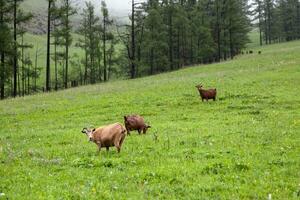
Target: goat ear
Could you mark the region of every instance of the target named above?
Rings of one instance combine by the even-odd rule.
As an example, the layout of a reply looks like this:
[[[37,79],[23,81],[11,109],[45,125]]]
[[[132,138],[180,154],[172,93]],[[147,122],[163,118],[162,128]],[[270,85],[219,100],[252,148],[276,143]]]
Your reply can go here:
[[[151,126],[149,125],[147,125],[147,128],[151,128]]]
[[[94,132],[96,129],[95,128],[91,131]]]
[[[127,116],[124,116],[124,120],[127,121]]]

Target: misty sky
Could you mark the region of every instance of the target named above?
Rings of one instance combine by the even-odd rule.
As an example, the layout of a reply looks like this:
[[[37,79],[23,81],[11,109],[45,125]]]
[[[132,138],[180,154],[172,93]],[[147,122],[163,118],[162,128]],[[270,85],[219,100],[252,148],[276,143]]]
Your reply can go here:
[[[113,15],[124,16],[125,16],[130,12],[131,8],[131,0],[105,0],[107,5],[109,9],[113,14]],[[101,0],[90,0],[97,6],[99,6],[101,4]],[[142,2],[146,0],[144,0],[134,0],[137,2]]]
[[[119,10],[129,10],[131,5],[130,4],[130,0],[106,0],[106,2],[108,6],[110,9]]]

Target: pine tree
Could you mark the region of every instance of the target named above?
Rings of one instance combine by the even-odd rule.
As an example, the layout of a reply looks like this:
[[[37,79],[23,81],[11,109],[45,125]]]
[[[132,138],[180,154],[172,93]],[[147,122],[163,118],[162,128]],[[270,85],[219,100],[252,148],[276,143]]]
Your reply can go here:
[[[8,81],[10,76],[10,72],[11,72],[8,66],[8,60],[10,57],[12,53],[12,47],[13,41],[12,43],[11,33],[9,25],[11,21],[9,16],[12,9],[12,4],[9,3],[5,0],[0,0],[0,99],[4,99],[5,97],[5,85],[6,81]]]
[[[21,2],[23,2],[23,0],[14,0],[13,3],[13,38],[14,42],[13,47],[13,75],[14,79],[13,86],[13,96],[16,97],[17,95],[17,88],[20,84],[19,80],[20,72],[18,66],[18,52],[19,44],[17,38],[20,33],[23,34],[24,34],[25,29],[19,30],[21,25],[29,21],[32,17],[33,16],[29,13],[26,13],[22,12],[19,8]],[[19,91],[20,91],[20,87],[19,86]],[[20,96],[20,92],[19,93]]]
[[[89,75],[90,79],[90,83],[94,84],[98,80],[96,76],[97,76],[97,49],[99,41],[98,39],[99,31],[100,33],[98,22],[99,24],[99,18],[95,16],[95,10],[93,5],[89,2],[90,3],[86,3],[86,7],[83,11],[83,17],[79,31],[79,33],[83,35],[83,39],[79,39],[79,45],[85,52],[85,59],[84,63],[85,67],[84,78],[85,83],[88,75],[88,70],[90,73]]]
[[[35,56],[34,68],[33,75],[34,80],[33,83],[34,81],[34,86],[33,88],[34,92],[37,92],[37,80],[40,75],[41,68],[39,67],[38,66],[38,58],[41,54],[41,49],[37,46],[39,45],[36,45]]]
[[[111,40],[112,38],[112,34],[110,30],[109,29],[113,22],[110,18],[109,15],[107,7],[105,1],[103,1],[101,2],[102,20],[102,40],[103,48],[102,46],[103,58],[103,66],[104,68],[103,73],[104,77],[104,81],[106,81],[108,80],[107,75],[107,41]]]
[[[216,50],[216,46],[213,39],[211,24],[212,19],[210,13],[211,15],[209,8],[210,8],[210,4],[209,0],[205,1],[202,1],[197,3],[197,8],[195,15],[193,19],[194,26],[196,26],[195,35],[196,33],[197,37],[195,44],[197,45],[196,49],[196,53],[197,57],[196,63],[204,63],[211,62],[214,58],[214,54]]]
[[[63,34],[62,36],[64,41],[65,55],[65,63],[64,82],[64,88],[68,88],[69,78],[68,79],[69,69],[69,47],[71,46],[72,42],[72,34],[71,36],[72,27],[70,17],[76,13],[76,11],[72,6],[72,1],[70,0],[62,0],[62,5],[60,8],[60,15],[62,26],[61,31]]]
[[[184,3],[185,2],[181,1],[180,4],[176,4],[175,10],[176,10],[174,18],[174,44],[175,60],[174,60],[177,66],[177,69],[180,68],[187,63],[187,57],[186,53],[187,49],[187,40],[189,29],[189,21],[187,13],[184,7]]]
[[[48,0],[48,8],[47,25],[47,47],[46,64],[46,91],[50,91],[51,90],[50,79],[51,81],[50,72],[50,47],[51,43],[50,39],[51,35],[51,19],[53,19],[52,14],[53,8],[55,1],[53,0]]]
[[[228,29],[229,37],[229,45],[231,60],[241,49],[245,48],[245,44],[249,42],[248,36],[247,34],[250,30],[250,21],[247,16],[248,12],[248,8],[247,1],[239,0],[227,0],[226,3],[225,7],[227,8],[226,13],[227,11],[227,20],[226,29]]]
[[[115,39],[114,35],[111,35],[111,39],[109,48],[107,53],[108,55],[108,73],[107,77],[109,81],[112,75],[113,70],[113,66],[117,61],[118,60],[114,57],[115,55],[115,45],[116,45],[118,41]]]
[[[167,2],[166,3],[166,12],[165,10],[167,17],[167,24],[166,22],[168,29],[168,43],[169,53],[168,51],[169,59],[169,65],[170,70],[173,70],[174,68],[174,53],[173,49],[174,33],[173,34],[174,26],[173,22],[174,20],[174,16],[176,11],[175,9],[174,2],[175,1],[171,0]]]
[[[263,15],[263,4],[262,0],[254,0],[253,4],[251,5],[255,7],[255,8],[253,12],[254,16],[254,20],[258,20],[259,37],[260,44],[262,47],[263,42],[262,33],[262,23],[264,18]]]
[[[148,7],[146,11],[148,15],[145,22],[145,31],[144,44],[145,42],[144,51],[148,53],[147,63],[150,67],[149,74],[153,74],[158,72],[162,72],[168,70],[164,67],[168,66],[168,59],[167,54],[168,56],[167,33],[167,29],[163,22],[162,17],[160,13],[158,1],[152,1],[148,3]]]
[[[52,2],[51,13],[51,26],[53,30],[51,32],[51,37],[53,38],[53,42],[51,44],[54,46],[53,51],[54,49],[53,56],[51,57],[54,62],[55,83],[54,86],[55,90],[57,91],[59,87],[58,70],[58,66],[61,60],[63,60],[65,57],[65,52],[62,52],[58,50],[60,49],[59,47],[65,46],[64,37],[64,29],[61,28],[63,24],[62,23],[62,16],[61,18],[62,13],[62,9],[59,9],[61,8],[57,6],[57,2],[55,1]]]

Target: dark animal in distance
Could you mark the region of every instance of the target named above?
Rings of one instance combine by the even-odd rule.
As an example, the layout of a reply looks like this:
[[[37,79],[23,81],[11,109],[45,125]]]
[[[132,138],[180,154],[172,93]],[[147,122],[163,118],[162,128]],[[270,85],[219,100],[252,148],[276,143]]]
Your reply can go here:
[[[258,51],[258,54],[261,54],[261,51]]]
[[[196,88],[197,88],[202,99],[203,102],[205,98],[206,101],[208,101],[209,99],[213,99],[215,102],[217,93],[216,87],[215,89],[210,89],[206,90],[202,88],[204,86],[200,85],[197,85]]]
[[[254,52],[251,50],[250,49],[249,54],[252,54]]]
[[[104,147],[105,147],[108,152],[109,148],[110,147],[115,146],[119,154],[121,147],[126,135],[126,130],[124,126],[122,124],[118,123],[113,123],[115,124],[112,124],[94,129],[83,128],[82,133],[86,134],[91,142],[94,142],[98,147],[98,151],[102,150],[100,149]]]
[[[124,116],[124,122],[128,135],[130,135],[130,131],[137,130],[140,135],[142,131],[145,135],[149,127],[150,129],[151,127],[151,126],[146,124],[143,117],[139,115],[127,115],[129,116]]]

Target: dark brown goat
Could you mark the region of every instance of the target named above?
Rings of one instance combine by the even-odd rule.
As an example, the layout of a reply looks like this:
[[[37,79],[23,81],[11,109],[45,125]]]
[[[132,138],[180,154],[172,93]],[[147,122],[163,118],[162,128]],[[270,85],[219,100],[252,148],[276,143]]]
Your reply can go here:
[[[124,116],[124,121],[125,127],[127,131],[127,134],[130,135],[130,131],[137,130],[139,134],[142,132],[145,134],[147,132],[148,128],[150,128],[152,127],[144,123],[144,118],[139,115],[127,115],[129,116]]]
[[[202,99],[203,102],[205,98],[206,102],[207,101],[210,99],[213,99],[214,101],[216,100],[217,90],[215,89],[210,89],[206,90],[202,88],[204,86],[200,85],[197,85],[196,88],[197,88]]]

